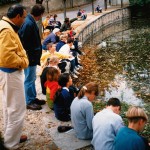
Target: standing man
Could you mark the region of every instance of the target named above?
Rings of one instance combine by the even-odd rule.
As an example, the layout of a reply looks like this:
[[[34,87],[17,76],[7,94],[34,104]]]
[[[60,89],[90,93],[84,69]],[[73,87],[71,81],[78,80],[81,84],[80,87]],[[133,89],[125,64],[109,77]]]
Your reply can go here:
[[[40,60],[42,52],[41,39],[39,34],[39,30],[37,25],[36,22],[40,20],[45,10],[45,9],[42,5],[38,4],[37,4],[32,7],[31,12],[32,13],[28,14],[24,23],[19,31],[20,38],[25,49],[26,50],[29,61],[29,67],[24,70],[25,74],[25,83],[24,81],[25,89],[25,93],[26,99],[27,109],[35,110],[39,110],[42,109],[41,105],[45,104],[45,102],[44,100],[40,100],[36,98],[37,95],[35,85],[36,75],[36,71],[37,65],[40,65]]]
[[[3,17],[0,21],[0,86],[2,89],[2,101],[3,105],[4,127],[4,143],[7,148],[10,149],[16,148],[19,141],[22,142],[27,140],[27,136],[21,136],[21,132],[23,125],[24,118],[26,110],[25,103],[24,87],[23,82],[24,82],[23,69],[27,67],[29,62],[24,49],[19,38],[18,33],[19,28],[22,24],[23,23],[26,16],[26,12],[23,6],[19,5],[14,5],[9,8],[7,13],[7,17]]]
[[[93,119],[92,123],[93,127],[93,134],[92,145],[94,146],[95,150],[114,150],[114,141],[117,133],[120,128],[123,127],[123,121],[121,117],[119,115],[121,108],[121,104],[119,100],[120,99],[114,98],[110,98],[108,102],[107,101],[107,105],[106,109],[104,109],[96,114]]]

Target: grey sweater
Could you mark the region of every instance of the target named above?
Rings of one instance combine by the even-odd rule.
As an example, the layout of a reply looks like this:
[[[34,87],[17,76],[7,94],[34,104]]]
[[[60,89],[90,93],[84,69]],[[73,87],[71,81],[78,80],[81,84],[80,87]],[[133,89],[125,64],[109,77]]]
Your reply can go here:
[[[87,99],[88,98],[84,96],[84,97],[80,99],[79,100],[77,96],[73,101],[71,105],[71,118],[72,124],[76,133],[77,138],[82,139],[92,139],[93,133],[92,126],[92,122],[93,116],[94,116],[92,103]]]

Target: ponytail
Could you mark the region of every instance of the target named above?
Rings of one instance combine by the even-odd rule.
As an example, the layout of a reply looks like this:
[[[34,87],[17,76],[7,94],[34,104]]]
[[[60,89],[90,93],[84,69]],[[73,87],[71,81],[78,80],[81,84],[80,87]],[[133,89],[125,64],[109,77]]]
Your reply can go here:
[[[78,98],[81,99],[85,94],[86,93],[92,93],[94,90],[95,95],[98,96],[99,92],[98,85],[95,83],[91,82],[82,87],[78,94]]]

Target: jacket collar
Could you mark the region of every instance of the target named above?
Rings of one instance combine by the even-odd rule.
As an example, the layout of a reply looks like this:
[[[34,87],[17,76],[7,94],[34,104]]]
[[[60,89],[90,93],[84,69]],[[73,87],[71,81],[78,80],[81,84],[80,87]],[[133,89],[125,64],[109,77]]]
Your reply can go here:
[[[3,20],[10,24],[14,31],[17,33],[20,28],[13,23],[10,19],[4,16],[2,19]]]

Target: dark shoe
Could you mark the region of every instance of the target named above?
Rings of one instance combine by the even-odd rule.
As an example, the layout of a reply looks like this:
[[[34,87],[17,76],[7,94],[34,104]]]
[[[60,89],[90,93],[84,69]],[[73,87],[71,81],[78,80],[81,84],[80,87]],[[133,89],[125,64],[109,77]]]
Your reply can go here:
[[[20,138],[20,143],[24,143],[23,142],[27,141],[27,136],[26,135],[22,135]]]
[[[43,108],[41,106],[34,103],[30,104],[28,104],[27,107],[27,109],[36,110],[41,110]]]
[[[40,100],[37,98],[32,102],[38,105],[43,105],[47,102],[44,100]]]
[[[57,130],[59,130],[57,131],[61,133],[64,132],[68,131],[74,128],[71,126],[60,126],[62,125],[58,126]]]

